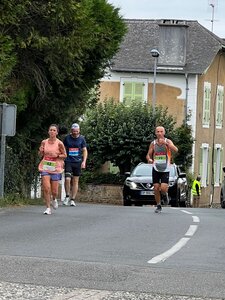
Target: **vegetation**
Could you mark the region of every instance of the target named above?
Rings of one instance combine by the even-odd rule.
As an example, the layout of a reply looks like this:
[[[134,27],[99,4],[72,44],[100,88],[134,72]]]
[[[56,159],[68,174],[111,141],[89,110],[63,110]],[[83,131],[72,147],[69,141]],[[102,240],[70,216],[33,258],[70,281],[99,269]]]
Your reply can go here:
[[[82,131],[85,135],[87,140],[93,169],[97,168],[106,161],[110,161],[120,169],[120,174],[124,174],[126,171],[130,171],[133,166],[142,161],[146,161],[146,156],[150,142],[154,139],[155,126],[160,125],[164,126],[166,130],[166,136],[174,141],[178,146],[180,150],[177,156],[173,157],[175,162],[182,165],[186,168],[190,166],[191,162],[192,139],[190,126],[183,125],[175,130],[175,121],[173,117],[168,114],[167,109],[160,107],[156,107],[155,114],[153,114],[152,107],[146,104],[134,103],[129,107],[122,103],[115,103],[112,99],[97,105],[95,109],[89,110],[82,125]]]
[[[18,181],[14,182],[15,190],[20,193],[27,195],[37,173],[37,149],[41,141],[47,134],[48,126],[52,123],[65,124],[77,121],[78,117],[84,112],[87,107],[92,107],[97,101],[96,91],[100,80],[103,76],[109,61],[116,52],[126,31],[126,27],[118,10],[105,0],[56,0],[43,1],[37,0],[2,0],[0,6],[0,44],[1,48],[0,55],[0,102],[12,103],[17,105],[17,132],[15,137],[7,139],[7,155],[15,158],[17,171],[13,172]],[[6,174],[11,173],[10,164],[6,164]],[[8,193],[8,183],[12,190],[10,182],[11,176],[6,181],[6,189]]]

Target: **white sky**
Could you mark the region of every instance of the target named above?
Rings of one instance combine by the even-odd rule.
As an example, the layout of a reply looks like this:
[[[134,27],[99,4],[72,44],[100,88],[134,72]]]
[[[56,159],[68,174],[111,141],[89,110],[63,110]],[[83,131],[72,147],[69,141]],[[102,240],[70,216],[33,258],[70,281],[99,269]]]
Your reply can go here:
[[[207,29],[212,30],[212,24],[213,26],[213,32],[221,38],[225,38],[225,0],[108,0],[108,2],[114,6],[120,8],[120,13],[123,18],[132,19],[175,19],[192,20],[196,20]],[[212,8],[211,3],[214,7],[214,9]],[[214,16],[212,15],[214,10]],[[215,20],[212,23],[211,20]]]

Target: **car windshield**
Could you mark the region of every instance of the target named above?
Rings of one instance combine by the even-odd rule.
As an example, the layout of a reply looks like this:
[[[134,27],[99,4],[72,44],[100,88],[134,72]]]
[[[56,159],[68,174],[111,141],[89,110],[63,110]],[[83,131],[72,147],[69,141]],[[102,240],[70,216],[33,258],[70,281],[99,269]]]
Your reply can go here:
[[[152,174],[152,165],[150,164],[142,164],[135,167],[135,168],[132,172],[131,176],[151,176]],[[175,176],[175,169],[173,165],[171,165],[170,168],[170,176],[173,177]]]

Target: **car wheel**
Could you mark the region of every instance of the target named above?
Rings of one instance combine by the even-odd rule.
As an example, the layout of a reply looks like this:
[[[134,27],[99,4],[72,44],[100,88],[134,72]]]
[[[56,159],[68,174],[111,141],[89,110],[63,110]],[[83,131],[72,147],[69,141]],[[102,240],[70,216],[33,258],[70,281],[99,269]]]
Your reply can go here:
[[[131,206],[132,202],[131,204],[131,200],[129,196],[125,196],[123,199],[123,205],[126,206]]]
[[[171,207],[178,207],[178,201],[177,197],[171,197],[170,203],[171,205]]]
[[[186,200],[182,201],[181,202],[181,197],[180,190],[178,192],[178,197],[177,195],[179,206],[182,207],[186,207],[186,203],[187,197]]]
[[[222,191],[221,192],[220,196],[221,202],[221,208],[223,208],[224,210],[225,206],[225,202]]]

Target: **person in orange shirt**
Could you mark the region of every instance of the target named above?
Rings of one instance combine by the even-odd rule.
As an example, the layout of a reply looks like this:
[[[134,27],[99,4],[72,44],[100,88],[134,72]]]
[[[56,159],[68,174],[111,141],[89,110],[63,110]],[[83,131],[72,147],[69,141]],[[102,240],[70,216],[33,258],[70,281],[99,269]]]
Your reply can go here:
[[[49,138],[43,140],[40,145],[38,154],[42,159],[38,166],[40,172],[42,184],[44,200],[45,200],[46,208],[43,214],[50,215],[51,211],[50,205],[52,204],[53,208],[56,209],[58,208],[58,204],[57,200],[58,192],[59,180],[61,180],[61,175],[64,170],[64,160],[67,156],[65,148],[63,143],[57,138],[58,132],[58,126],[54,124],[51,124],[48,131]]]

